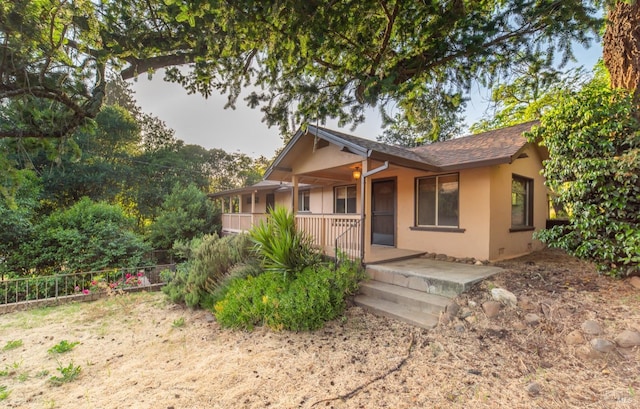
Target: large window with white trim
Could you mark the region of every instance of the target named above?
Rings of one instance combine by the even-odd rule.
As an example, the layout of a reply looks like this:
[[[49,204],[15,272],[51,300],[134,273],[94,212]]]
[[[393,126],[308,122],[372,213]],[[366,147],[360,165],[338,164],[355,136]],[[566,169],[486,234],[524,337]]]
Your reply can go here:
[[[356,213],[356,185],[351,185],[349,186],[342,186],[334,188],[334,213],[343,214]]]
[[[437,176],[420,178],[416,179],[416,225],[419,227],[459,227],[459,174],[450,174]]]

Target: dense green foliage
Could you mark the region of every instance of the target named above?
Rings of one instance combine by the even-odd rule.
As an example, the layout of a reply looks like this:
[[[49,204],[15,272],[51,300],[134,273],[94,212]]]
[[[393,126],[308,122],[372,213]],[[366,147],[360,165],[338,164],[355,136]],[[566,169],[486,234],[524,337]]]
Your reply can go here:
[[[171,249],[175,241],[189,241],[194,238],[217,232],[220,228],[220,213],[208,196],[194,185],[190,185],[186,187],[175,186],[172,192],[165,200],[159,215],[155,222],[150,227],[150,242],[154,249]]]
[[[533,140],[540,140],[549,149],[550,157],[544,164],[544,175],[557,200],[569,209],[570,225],[556,226],[537,235],[551,246],[560,247],[579,257],[595,261],[601,271],[618,276],[640,274],[640,131],[639,112],[632,102],[631,93],[621,90],[611,90],[603,79],[598,78],[577,93],[566,93],[556,101],[558,106],[542,117],[541,126],[529,137]]]
[[[265,270],[281,272],[286,276],[294,276],[308,266],[312,266],[320,261],[319,252],[313,247],[311,238],[308,233],[297,229],[294,214],[283,207],[278,206],[270,212],[267,219],[262,221],[251,229],[250,236],[255,244],[255,248]]]
[[[245,279],[238,279],[231,282],[224,298],[215,305],[215,317],[221,325],[232,328],[250,329],[258,325],[264,325],[276,330],[306,331],[321,328],[326,321],[337,318],[345,310],[345,296],[354,294],[357,290],[358,283],[362,276],[361,270],[355,264],[345,263],[336,268],[332,265],[322,264],[305,268],[292,280],[276,272],[266,272],[256,277],[250,276]]]
[[[573,43],[585,43],[597,36],[602,24],[597,12],[602,1],[501,0],[419,1],[376,0],[323,2],[291,0],[266,1],[250,0],[221,1],[199,0],[186,2],[177,0],[113,1],[16,0],[0,5],[0,36],[5,40],[0,59],[0,99],[14,99],[20,108],[1,114],[0,137],[62,136],[96,116],[104,100],[107,63],[126,79],[167,67],[166,78],[206,97],[216,91],[227,94],[232,107],[246,85],[259,89],[245,98],[249,107],[261,106],[268,124],[278,124],[284,130],[292,123],[336,118],[341,122],[362,122],[365,108],[376,104],[410,114],[414,107],[434,99],[457,96],[477,81],[484,83],[500,77],[513,63],[543,49],[549,56],[550,65],[558,53],[569,59]]]
[[[471,132],[477,133],[510,126],[539,119],[547,112],[555,106],[559,95],[570,90],[577,91],[585,84],[590,77],[580,68],[569,70],[565,72],[549,67],[545,64],[542,56],[538,56],[533,60],[524,62],[511,70],[512,81],[499,84],[491,89],[491,107],[487,116],[471,126]],[[601,66],[596,70],[602,70]]]
[[[212,298],[218,289],[234,267],[252,262],[251,242],[247,235],[239,234],[220,238],[216,235],[210,235],[192,241],[189,260],[178,265],[177,271],[173,276],[169,275],[169,282],[162,288],[173,302],[183,302],[191,308],[202,307],[211,307],[214,302]]]
[[[64,271],[69,272],[96,271],[115,266],[135,267],[141,265],[144,255],[151,249],[135,231],[136,227],[135,219],[127,216],[121,207],[102,202],[96,203],[87,198],[84,198],[68,209],[56,211],[45,217],[41,222],[34,226],[32,238],[23,243],[19,251],[20,255],[15,271],[25,272],[35,269],[40,274]]]

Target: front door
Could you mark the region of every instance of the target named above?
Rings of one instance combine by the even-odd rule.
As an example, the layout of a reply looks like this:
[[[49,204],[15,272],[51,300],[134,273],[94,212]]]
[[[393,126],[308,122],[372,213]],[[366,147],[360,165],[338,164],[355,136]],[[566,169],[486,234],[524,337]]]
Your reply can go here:
[[[391,246],[395,246],[395,226],[396,214],[395,216],[396,206],[395,204],[396,200],[396,184],[395,180],[372,181],[372,244]]]
[[[266,196],[266,212],[269,213],[275,208],[275,195],[272,193],[268,193]]]

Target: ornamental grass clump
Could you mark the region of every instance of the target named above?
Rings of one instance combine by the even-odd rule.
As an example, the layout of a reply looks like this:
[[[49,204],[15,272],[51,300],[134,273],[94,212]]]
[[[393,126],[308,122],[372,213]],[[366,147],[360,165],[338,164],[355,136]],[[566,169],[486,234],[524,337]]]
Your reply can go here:
[[[300,231],[296,228],[294,215],[283,207],[276,207],[270,214],[268,218],[252,228],[249,234],[254,244],[254,248],[265,270],[284,273],[285,277],[293,277],[307,267],[312,266],[320,262],[320,254],[313,246],[312,238],[306,232]]]

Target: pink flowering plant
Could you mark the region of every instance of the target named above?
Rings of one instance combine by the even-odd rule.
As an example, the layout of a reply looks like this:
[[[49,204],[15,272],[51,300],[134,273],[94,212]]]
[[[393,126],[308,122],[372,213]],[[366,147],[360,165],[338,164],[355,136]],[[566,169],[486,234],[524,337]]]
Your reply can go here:
[[[127,273],[123,274],[117,271],[110,273],[102,274],[93,278],[89,283],[88,288],[75,287],[75,292],[87,295],[92,293],[101,292],[108,292],[108,293],[121,291],[128,288],[133,288],[143,285],[145,274],[144,270],[141,270],[136,273]]]

